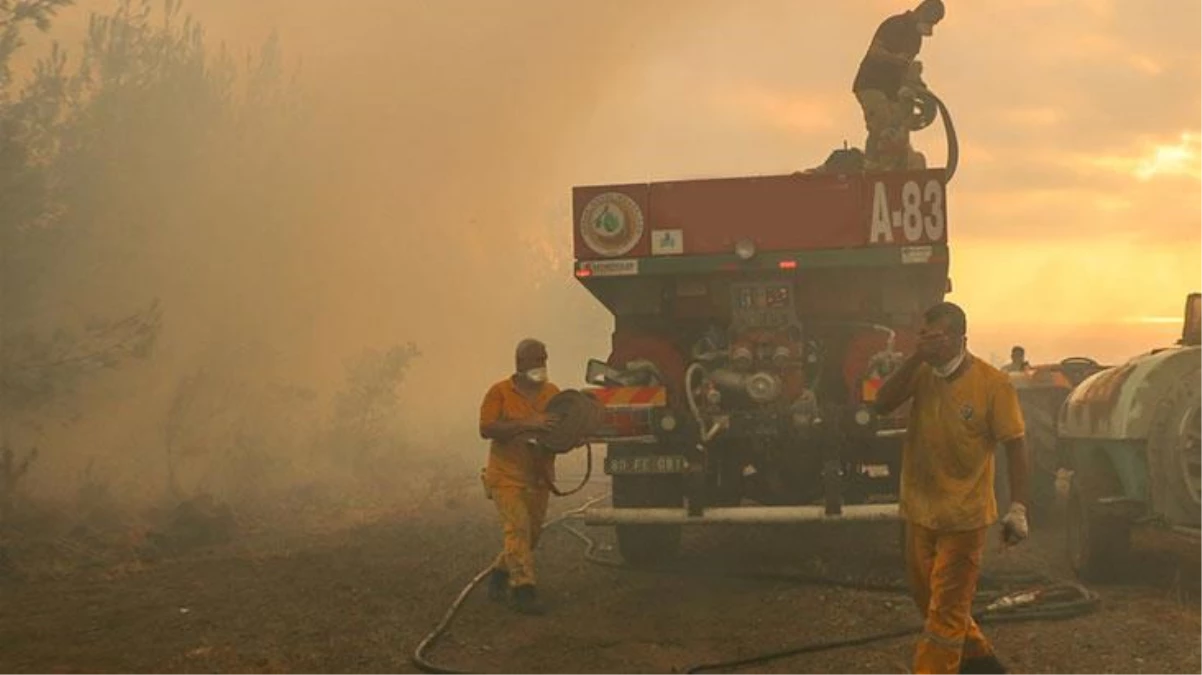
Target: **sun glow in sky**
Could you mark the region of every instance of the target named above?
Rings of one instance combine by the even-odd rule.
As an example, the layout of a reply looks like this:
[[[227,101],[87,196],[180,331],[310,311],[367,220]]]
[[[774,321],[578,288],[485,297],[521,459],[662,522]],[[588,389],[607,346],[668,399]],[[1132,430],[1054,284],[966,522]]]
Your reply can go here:
[[[1145,182],[1159,175],[1180,175],[1202,181],[1202,174],[1199,170],[1200,166],[1200,151],[1202,135],[1186,132],[1181,135],[1181,140],[1178,144],[1156,146],[1150,156],[1143,160],[1135,170],[1134,175]]]

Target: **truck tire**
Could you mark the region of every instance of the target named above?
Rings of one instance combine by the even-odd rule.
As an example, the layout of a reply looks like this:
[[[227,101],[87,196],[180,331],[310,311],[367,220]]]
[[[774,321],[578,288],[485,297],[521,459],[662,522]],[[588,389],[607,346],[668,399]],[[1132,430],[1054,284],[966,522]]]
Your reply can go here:
[[[678,553],[681,540],[681,525],[617,525],[616,532],[619,551],[625,561],[632,566],[653,566],[671,559]],[[683,475],[614,475],[612,479],[613,507],[618,508],[659,507],[684,507]]]
[[[1200,427],[1202,423],[1202,392],[1199,387],[1199,369],[1195,367],[1182,372],[1180,377],[1158,402],[1154,420],[1149,432],[1147,452],[1151,461],[1154,501],[1172,524],[1197,527],[1202,523],[1202,499],[1202,451]]]
[[[1070,489],[1066,528],[1069,561],[1074,571],[1082,580],[1090,582],[1114,582],[1122,579],[1130,557],[1131,523],[1123,517],[1100,512],[1097,501],[1100,496],[1114,493],[1113,487],[1117,479],[1108,466],[1095,459],[1076,469]]]

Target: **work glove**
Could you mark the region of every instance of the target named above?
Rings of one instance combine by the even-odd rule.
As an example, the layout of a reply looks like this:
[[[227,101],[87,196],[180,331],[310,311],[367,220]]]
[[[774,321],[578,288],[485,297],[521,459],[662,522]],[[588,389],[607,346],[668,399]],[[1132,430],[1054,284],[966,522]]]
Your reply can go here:
[[[1005,545],[1014,545],[1020,543],[1028,537],[1029,531],[1026,506],[1021,503],[1015,502],[1010,505],[1008,512],[1002,519],[1002,540]]]

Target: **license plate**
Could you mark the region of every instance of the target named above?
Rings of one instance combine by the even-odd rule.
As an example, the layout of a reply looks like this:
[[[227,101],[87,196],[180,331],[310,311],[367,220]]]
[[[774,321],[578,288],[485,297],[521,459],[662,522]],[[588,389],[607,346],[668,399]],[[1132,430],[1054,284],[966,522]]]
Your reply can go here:
[[[871,478],[886,478],[890,476],[889,466],[886,464],[881,464],[879,465],[865,465],[864,469],[867,476]]]
[[[687,469],[687,462],[685,456],[641,456],[633,457],[605,458],[604,468],[605,474],[664,474],[685,473]]]

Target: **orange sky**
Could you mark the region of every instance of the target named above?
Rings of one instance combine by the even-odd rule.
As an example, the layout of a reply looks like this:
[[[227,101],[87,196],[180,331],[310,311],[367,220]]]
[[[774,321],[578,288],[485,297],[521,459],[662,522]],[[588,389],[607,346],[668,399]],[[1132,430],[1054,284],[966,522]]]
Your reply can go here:
[[[324,377],[337,376],[343,355],[361,346],[416,339],[427,356],[413,377],[423,384],[423,398],[453,420],[470,419],[479,391],[508,368],[513,343],[527,331],[549,337],[558,381],[576,386],[587,355],[605,356],[609,318],[560,265],[571,250],[570,187],[579,184],[788,172],[814,166],[845,140],[862,144],[861,116],[849,85],[876,24],[910,3],[882,0],[845,2],[681,0],[580,2],[499,0],[193,0],[184,7],[204,22],[211,39],[247,49],[277,29],[288,58],[301,64],[301,82],[313,93],[324,138],[312,140],[331,154],[331,182],[343,202],[340,221],[302,233],[318,251],[303,316],[311,317]],[[1147,5],[1106,0],[949,0],[947,17],[923,48],[927,83],[949,104],[961,139],[963,158],[948,195],[955,299],[970,313],[970,346],[980,354],[1003,356],[1014,342],[1024,343],[1033,362],[1083,353],[1110,362],[1175,339],[1185,294],[1201,286],[1200,11],[1197,0],[1158,0]],[[80,35],[86,11],[112,2],[88,0],[63,14],[56,36]],[[944,153],[937,124],[913,140],[936,164]]]
[[[923,48],[928,82],[949,103],[964,146],[962,165],[951,190],[954,300],[963,303],[977,326],[1003,342],[1025,341],[1035,358],[1061,356],[1047,352],[1078,325],[1103,323],[1130,341],[1106,338],[1110,359],[1148,347],[1145,340],[1172,338],[1176,325],[1131,326],[1130,319],[1179,316],[1184,294],[1200,286],[1199,232],[1202,167],[1199,155],[1199,4],[1193,0],[1163,0],[1134,12],[1115,0],[949,0],[947,17]],[[193,8],[219,34],[255,39],[273,24],[316,75],[388,52],[372,41],[395,30],[399,61],[380,64],[380,88],[417,70],[440,69],[449,77],[466,68],[509,83],[482,91],[463,124],[490,113],[488,97],[511,89],[519,97],[529,72],[555,69],[555,44],[562,39],[630,44],[638,58],[622,60],[600,50],[580,69],[614,67],[613,76],[597,83],[594,108],[584,117],[560,120],[572,138],[563,140],[558,176],[522,198],[546,211],[563,202],[571,183],[784,172],[816,163],[845,138],[860,142],[858,110],[847,86],[876,22],[909,4],[882,0],[830,3],[766,0],[751,3],[661,2],[639,22],[642,3],[595,3],[571,16],[576,22],[526,31],[503,20],[521,2],[447,2],[426,54],[413,60],[403,25],[419,3],[355,2],[356,11],[334,16],[327,2],[209,0]],[[512,32],[513,43],[536,60],[510,64],[493,53],[474,60],[455,52],[472,46],[451,36],[491,28]],[[523,101],[530,117],[544,116],[557,105],[553,93]],[[942,156],[942,139],[934,127],[914,139],[934,159]],[[501,130],[538,135],[513,118]],[[542,49],[517,44],[533,39],[550,43]],[[977,344],[978,351],[1006,350],[995,343]],[[507,43],[493,36],[481,39],[481,46]],[[1014,336],[997,335],[1001,326],[1013,326]]]

